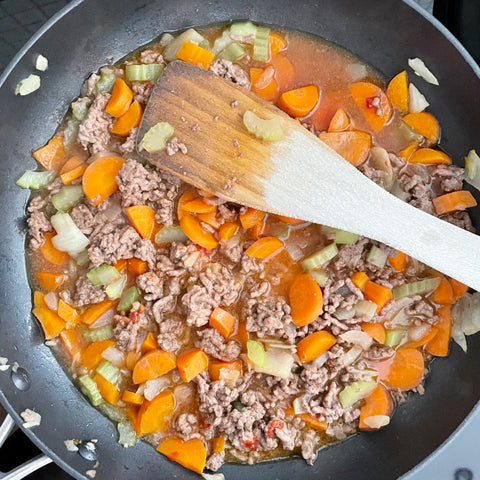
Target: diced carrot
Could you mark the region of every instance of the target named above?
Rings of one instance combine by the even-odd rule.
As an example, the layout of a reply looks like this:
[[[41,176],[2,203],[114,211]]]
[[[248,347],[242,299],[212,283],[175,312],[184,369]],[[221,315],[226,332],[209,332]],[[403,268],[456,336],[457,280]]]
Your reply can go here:
[[[226,222],[220,226],[218,233],[218,237],[220,241],[224,241],[228,240],[234,236],[237,232],[239,228],[239,224],[232,222]]]
[[[127,267],[128,264],[127,259],[119,259],[114,265],[114,266],[117,270],[119,273],[123,273]]]
[[[289,296],[293,323],[298,326],[303,326],[312,323],[321,313],[323,306],[323,297],[322,292],[318,284],[310,275],[301,273],[295,276],[289,291]]]
[[[97,386],[99,391],[102,396],[108,403],[112,404],[116,404],[120,399],[120,391],[111,383],[107,380],[100,374],[95,374],[93,379]]]
[[[185,441],[178,438],[170,438],[163,441],[157,448],[157,450],[171,460],[176,462],[188,469],[200,474],[202,473],[206,463],[206,457],[207,455],[206,448],[202,440],[196,438]]]
[[[356,287],[363,291],[364,288],[366,283],[369,279],[366,273],[362,272],[354,272],[351,277],[351,281],[353,282]]]
[[[466,285],[452,278],[449,279],[452,289],[454,296],[454,302],[455,302],[465,295],[468,291],[469,287]]]
[[[45,302],[44,298],[45,294],[44,293],[37,290],[35,290],[33,296],[33,303],[34,307],[44,307],[48,308]]]
[[[179,221],[181,220],[186,213],[183,208],[184,205],[189,202],[195,199],[196,198],[196,194],[192,191],[185,191],[180,197],[178,201],[177,208],[177,216]]]
[[[363,113],[365,118],[375,132],[378,132],[391,120],[393,111],[387,96],[380,87],[368,82],[358,82],[350,85],[349,90],[355,102],[360,108]]]
[[[419,134],[423,136],[427,139],[429,143],[434,144],[438,141],[440,134],[440,127],[438,122],[435,117],[431,114],[427,112],[416,112],[405,115],[401,120],[407,125],[414,131]]]
[[[54,338],[65,328],[65,323],[57,314],[46,307],[36,307],[31,311],[39,321],[43,329],[45,336],[47,340]]]
[[[135,405],[140,405],[144,402],[144,397],[141,395],[137,393],[126,390],[124,391],[123,391],[121,399],[126,403],[132,404]]]
[[[385,328],[382,323],[374,322],[362,322],[361,325],[362,330],[370,336],[374,340],[381,344],[385,344],[386,332]]]
[[[451,158],[447,155],[439,150],[428,148],[419,148],[412,152],[408,159],[408,163],[429,164],[451,164],[452,162]]]
[[[275,79],[277,83],[279,91],[285,91],[292,87],[295,81],[295,70],[291,62],[281,53],[273,55],[268,63],[274,68],[275,74]]]
[[[346,112],[342,108],[338,108],[331,120],[328,128],[328,132],[341,132],[349,129],[350,125],[350,119]]]
[[[459,211],[476,206],[477,202],[471,193],[467,190],[461,190],[445,194],[435,198],[432,201],[437,215],[441,215],[447,213],[455,211]]]
[[[363,403],[360,409],[359,425],[359,429],[365,431],[370,431],[374,430],[365,423],[366,418],[379,415],[390,416],[393,410],[393,403],[392,398],[388,390],[383,385],[379,384],[363,401]]]
[[[248,229],[259,223],[262,223],[266,214],[265,212],[249,207],[245,212],[239,215],[240,223],[244,229]]]
[[[275,77],[275,71],[273,66],[268,66],[264,69],[255,67],[250,67],[250,78],[252,91],[267,101],[272,101],[276,99],[279,93],[279,89]]]
[[[448,354],[449,345],[451,334],[452,323],[451,316],[451,305],[446,305],[437,309],[437,313],[440,318],[434,325],[438,330],[437,334],[426,345],[425,350],[432,355],[439,357],[446,357]]]
[[[406,265],[406,256],[403,252],[399,251],[397,251],[397,255],[396,255],[392,257],[388,257],[388,260],[393,269],[399,272],[400,272],[404,270]]]
[[[308,85],[296,89],[284,92],[280,97],[277,102],[278,107],[280,108],[292,117],[305,117],[313,110],[318,103],[320,94],[317,85]]]
[[[215,437],[212,441],[212,452],[215,453],[221,453],[225,448],[225,438],[223,437]]]
[[[210,204],[201,198],[197,198],[188,202],[183,205],[183,209],[185,212],[196,213],[206,213],[215,212],[217,208],[216,205]]]
[[[86,165],[85,159],[86,158],[80,155],[73,155],[65,162],[59,171],[60,175],[64,174],[82,165]]]
[[[439,330],[435,327],[430,327],[427,331],[423,336],[416,340],[410,340],[403,344],[402,344],[400,348],[417,348],[422,347],[428,343],[437,335],[438,331]]]
[[[72,358],[81,352],[85,345],[85,341],[82,334],[75,329],[66,329],[62,331],[59,334],[64,346],[66,350]]]
[[[422,381],[424,374],[424,359],[422,353],[418,350],[414,348],[402,348],[397,350],[392,360],[386,360],[391,362],[389,368],[384,370],[380,369],[379,374],[379,378],[386,386],[404,391],[410,390],[418,386]]]
[[[53,264],[58,265],[63,265],[68,258],[68,253],[57,250],[53,245],[51,238],[57,234],[54,232],[44,232],[44,242],[40,248],[41,253],[45,260]]]
[[[244,321],[239,321],[237,326],[237,330],[235,333],[232,338],[236,340],[242,345],[242,349],[246,352],[246,346],[247,342],[249,339],[249,333],[246,329],[246,322]]]
[[[172,414],[174,409],[174,397],[170,391],[163,391],[153,399],[151,401],[145,400],[142,404],[138,413],[136,425],[136,431],[137,435],[140,435],[152,433],[165,429]]]
[[[148,265],[147,261],[143,260],[134,257],[127,260],[128,267],[128,270],[138,275],[145,273],[147,271]]]
[[[141,237],[145,239],[151,239],[156,227],[155,215],[155,211],[151,207],[147,205],[135,205],[125,209],[127,215],[130,221]]]
[[[203,213],[197,213],[197,219],[204,223],[205,223],[215,229],[219,229],[221,225],[217,218],[217,209],[213,210],[214,211]]]
[[[128,351],[125,357],[125,364],[128,369],[132,371],[133,371],[134,368],[137,362],[141,356],[141,352],[138,352],[134,350],[129,350],[131,351]]]
[[[284,248],[283,242],[277,238],[272,236],[263,237],[256,241],[250,246],[249,246],[245,252],[249,256],[255,258],[264,259],[269,257],[277,253]]]
[[[87,167],[83,175],[82,184],[85,195],[94,206],[99,204],[118,190],[118,185],[116,181],[116,177],[124,162],[122,158],[114,156],[105,156],[97,159]]]
[[[150,332],[149,332],[142,343],[141,347],[141,351],[143,352],[147,352],[153,350],[158,349],[158,344],[156,339],[154,335]]]
[[[325,143],[354,166],[360,166],[368,157],[372,144],[372,140],[371,135],[366,132],[355,130],[350,131],[319,133],[318,138]]]
[[[210,315],[209,324],[211,327],[216,329],[224,338],[227,338],[234,332],[235,328],[236,321],[235,317],[225,310],[217,306]]]
[[[363,291],[365,299],[369,300],[377,304],[377,313],[381,311],[381,310],[393,297],[391,289],[385,287],[369,280],[365,284]]]
[[[208,69],[215,56],[214,53],[191,42],[184,42],[181,46],[176,55],[178,59],[196,66],[206,69]]]
[[[281,215],[277,214],[274,215],[274,216],[283,222],[293,226],[300,225],[306,223],[308,223],[304,220],[298,219]]]
[[[404,70],[395,76],[390,82],[387,88],[387,96],[393,106],[403,113],[407,113],[409,105],[408,84],[406,71]]]
[[[433,292],[431,298],[434,302],[440,305],[450,305],[454,303],[455,299],[453,289],[451,284],[447,278],[443,275],[437,272],[436,276],[441,280],[437,287]]]
[[[36,278],[42,287],[49,291],[53,291],[59,287],[64,283],[65,279],[65,275],[61,273],[45,272],[36,272]]]
[[[60,175],[62,182],[66,185],[71,183],[82,176],[87,167],[87,165],[83,157],[76,155],[70,157],[67,161],[62,167],[60,171]]]
[[[158,349],[147,352],[139,359],[135,365],[132,375],[132,379],[135,384],[139,384],[158,377],[174,369],[176,365],[176,356],[172,353]]]
[[[321,330],[310,334],[301,340],[297,345],[297,355],[302,363],[308,363],[314,360],[319,356],[326,352],[336,343],[336,339],[330,332]]]
[[[142,118],[143,112],[142,107],[138,101],[134,100],[130,105],[125,113],[114,121],[111,130],[113,134],[123,137],[128,137],[132,129],[138,127]]]
[[[208,364],[208,370],[210,378],[213,381],[236,378],[241,378],[243,374],[243,366],[241,360],[237,360],[229,362],[211,360]]]
[[[419,142],[415,141],[414,141],[401,150],[399,151],[398,155],[406,162],[408,162],[413,153],[419,148]]]
[[[93,342],[83,349],[81,353],[81,363],[87,370],[91,370],[97,367],[102,359],[102,354],[106,349],[111,347],[115,345],[114,341],[110,339]]]
[[[274,32],[269,33],[269,47],[270,57],[271,57],[276,54],[283,50],[285,50],[287,46],[287,43],[285,39],[278,34]]]
[[[87,325],[91,325],[92,324],[115,305],[115,302],[111,300],[105,300],[93,305],[81,314],[80,319],[81,322]]]
[[[63,299],[59,299],[58,303],[57,314],[67,323],[69,328],[76,325],[79,321],[80,317],[78,310],[69,304],[64,301]]]
[[[293,407],[288,407],[284,409],[286,415],[291,415],[300,418],[306,425],[315,430],[324,431],[326,430],[328,426],[327,422],[320,420],[312,415],[306,413],[300,414],[295,414]]]
[[[46,145],[40,148],[33,152],[33,156],[36,161],[42,165],[45,169],[50,170],[58,171],[62,165],[64,160],[65,154],[65,150],[63,142],[63,138],[59,136],[55,136],[50,139]]]
[[[207,231],[203,229],[200,223],[194,216],[187,212],[180,220],[180,226],[182,230],[189,239],[193,242],[199,245],[204,248],[209,249],[215,248],[218,244],[217,240],[212,233]]]
[[[264,234],[265,230],[265,222],[263,222],[255,225],[249,229],[248,230],[248,231],[252,237],[252,238],[257,239],[262,235]]]
[[[113,117],[120,117],[126,113],[133,99],[133,92],[123,79],[119,78],[115,82],[113,86],[110,98],[105,108],[106,112]]]
[[[208,362],[206,354],[201,350],[197,348],[183,353],[178,356],[177,361],[177,368],[181,378],[185,383],[189,382],[193,379],[199,374],[207,369]]]

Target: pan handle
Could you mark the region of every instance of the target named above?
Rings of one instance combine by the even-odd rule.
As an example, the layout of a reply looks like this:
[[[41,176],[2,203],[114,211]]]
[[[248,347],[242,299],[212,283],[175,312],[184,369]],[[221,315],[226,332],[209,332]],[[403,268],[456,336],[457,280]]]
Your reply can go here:
[[[50,458],[45,455],[39,455],[35,457],[9,472],[4,473],[0,472],[0,480],[20,480],[44,466],[52,462]],[[0,447],[1,447],[15,426],[15,424],[11,416],[8,413],[0,427]]]

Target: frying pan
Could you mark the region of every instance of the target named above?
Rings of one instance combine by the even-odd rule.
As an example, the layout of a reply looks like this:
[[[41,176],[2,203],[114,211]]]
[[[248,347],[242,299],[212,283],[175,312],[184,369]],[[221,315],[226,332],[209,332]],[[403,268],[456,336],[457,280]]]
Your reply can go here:
[[[166,460],[147,444],[140,442],[133,448],[124,449],[116,443],[116,427],[91,406],[76,388],[43,341],[43,336],[31,316],[31,296],[24,257],[25,229],[24,211],[29,193],[15,186],[15,181],[26,168],[36,168],[30,151],[44,144],[54,132],[87,75],[111,59],[115,61],[136,47],[146,43],[162,32],[215,22],[247,18],[316,34],[343,46],[390,77],[405,68],[407,59],[418,55],[440,78],[440,87],[433,87],[409,74],[432,104],[431,110],[443,125],[442,147],[457,159],[478,145],[480,70],[459,43],[434,20],[418,10],[410,1],[390,0],[304,0],[296,2],[289,0],[211,0],[207,1],[77,0],[63,10],[27,44],[0,78],[0,102],[2,115],[0,131],[0,355],[21,366],[24,381],[13,383],[10,372],[0,372],[0,400],[16,421],[22,423],[18,413],[31,407],[42,414],[42,425],[25,432],[31,440],[75,478],[81,479],[92,465],[75,453],[67,452],[63,442],[67,438],[98,439],[99,464],[96,479],[197,478],[194,474]],[[469,349],[466,355],[453,344],[449,358],[435,360],[425,384],[427,394],[414,396],[396,411],[389,427],[375,433],[356,435],[339,444],[321,450],[313,468],[297,458],[248,466],[227,464],[223,470],[228,480],[247,478],[286,479],[394,479],[413,468],[450,436],[475,407],[480,397],[478,366],[480,362],[480,336],[469,338]],[[44,54],[51,61],[48,71],[42,74],[42,88],[29,97],[14,97],[16,82],[32,73],[36,53]],[[473,213],[475,224],[479,224],[480,212],[477,208]],[[472,261],[479,261],[472,252]]]

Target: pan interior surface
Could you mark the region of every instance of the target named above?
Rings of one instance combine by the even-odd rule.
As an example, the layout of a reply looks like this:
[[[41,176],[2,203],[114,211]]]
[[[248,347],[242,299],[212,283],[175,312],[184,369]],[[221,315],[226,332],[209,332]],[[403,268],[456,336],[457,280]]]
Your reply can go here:
[[[318,35],[347,49],[389,77],[404,69],[408,58],[421,57],[440,79],[440,87],[424,84],[422,90],[432,105],[431,110],[444,126],[441,147],[456,159],[461,159],[477,141],[480,112],[472,100],[480,87],[480,80],[474,68],[440,31],[405,3],[395,0],[376,2],[369,0],[306,1],[299,5],[286,0],[255,2],[213,1],[198,3],[187,0],[146,2],[141,0],[85,0],[47,29],[19,58],[0,88],[0,101],[7,115],[0,128],[0,197],[4,210],[0,218],[0,324],[1,332],[0,354],[28,371],[27,390],[15,388],[9,373],[0,373],[0,399],[12,413],[31,408],[42,414],[42,424],[27,435],[75,478],[84,478],[92,464],[66,449],[63,442],[68,438],[98,439],[99,463],[96,479],[165,478],[199,478],[160,456],[153,448],[142,442],[126,450],[116,443],[116,427],[89,404],[72,383],[43,342],[43,335],[30,316],[31,298],[24,258],[25,233],[24,212],[29,193],[17,188],[14,181],[28,168],[36,168],[30,150],[42,145],[51,137],[87,75],[112,59],[116,61],[139,46],[147,43],[164,31],[245,18]],[[372,434],[357,435],[342,443],[321,450],[313,468],[298,458],[249,466],[229,464],[222,469],[228,480],[257,476],[274,479],[302,478],[309,479],[375,478],[394,479],[411,469],[439,446],[458,426],[480,399],[480,384],[476,368],[480,361],[480,340],[479,336],[469,338],[469,349],[466,355],[453,344],[449,358],[436,360],[425,383],[426,395],[413,397],[396,411],[388,428]],[[19,80],[32,73],[34,59],[39,52],[50,60],[50,67],[42,76],[42,88],[31,96],[17,98],[13,93]],[[479,227],[480,213],[478,208],[472,212],[474,223]],[[21,423],[17,412],[13,417]]]

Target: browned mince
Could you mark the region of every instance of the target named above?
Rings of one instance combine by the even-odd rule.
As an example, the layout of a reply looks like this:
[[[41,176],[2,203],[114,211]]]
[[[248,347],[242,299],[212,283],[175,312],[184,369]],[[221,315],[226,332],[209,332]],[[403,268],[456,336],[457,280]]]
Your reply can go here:
[[[374,243],[392,256],[393,250],[363,237],[351,245],[339,245],[339,254],[324,266],[330,277],[323,290],[324,308],[318,318],[308,326],[296,328],[290,315],[288,292],[292,277],[303,270],[298,260],[332,242],[332,237],[322,233],[318,225],[306,224],[291,227],[285,249],[272,259],[258,260],[248,257],[244,252],[254,239],[251,232],[240,228],[239,233],[210,252],[190,242],[157,245],[140,237],[127,218],[125,208],[134,205],[149,205],[155,210],[158,223],[164,226],[178,225],[177,204],[179,196],[190,187],[158,169],[144,164],[134,151],[135,131],[127,140],[110,134],[112,119],[104,110],[109,93],[93,94],[97,77],[94,73],[87,81],[79,101],[90,105],[87,116],[79,125],[78,133],[67,145],[66,157],[76,154],[92,161],[92,155],[108,151],[124,157],[125,163],[116,179],[120,190],[96,207],[84,199],[69,212],[75,223],[89,239],[88,262],[82,267],[71,258],[66,266],[55,266],[45,261],[39,251],[45,232],[53,230],[49,218],[54,212],[49,198],[61,188],[61,181],[57,180],[32,200],[28,208],[29,243],[28,256],[34,273],[40,271],[65,272],[67,279],[57,292],[58,297],[82,311],[106,298],[102,287],[92,285],[84,274],[92,267],[134,257],[146,260],[147,272],[139,276],[129,273],[127,286],[137,285],[142,295],[128,316],[116,312],[113,321],[115,346],[123,352],[138,351],[147,333],[152,331],[161,349],[178,354],[195,346],[206,352],[210,359],[230,360],[241,359],[245,375],[233,384],[223,380],[211,381],[206,371],[186,385],[182,383],[176,370],[164,375],[162,387],[173,390],[177,404],[167,428],[147,437],[156,446],[164,437],[203,438],[208,450],[207,468],[215,470],[224,462],[223,454],[211,454],[211,440],[216,437],[226,437],[226,460],[250,463],[297,452],[312,464],[318,447],[357,431],[361,401],[344,410],[338,399],[338,392],[352,381],[372,378],[364,371],[377,361],[392,357],[394,350],[374,342],[353,364],[344,367],[343,356],[353,346],[338,337],[343,331],[358,330],[363,319],[355,316],[341,321],[333,315],[338,308],[351,308],[364,295],[349,279],[354,272],[364,271],[371,280],[389,288],[431,275],[431,269],[409,258],[405,272],[398,273],[387,263],[383,269],[366,262],[366,254]],[[351,76],[352,64],[360,65],[360,61],[328,43],[292,32],[280,32],[288,41],[288,49],[283,53],[294,65],[297,74],[293,87],[314,83],[320,87],[322,99],[314,113],[303,120],[305,126],[316,133],[326,130],[333,114],[340,105],[349,113],[356,128],[372,132],[348,94],[348,85],[357,80]],[[274,339],[293,346],[315,330],[326,330],[337,336],[337,343],[330,350],[323,365],[295,363],[289,378],[282,379],[248,370],[243,346],[236,334],[227,340],[207,324],[214,307],[226,308],[250,332],[250,339]],[[396,185],[410,204],[432,213],[432,197],[462,188],[463,170],[453,166],[406,165],[396,154],[410,142],[399,132],[399,112],[379,134],[373,134],[374,143],[388,150]],[[428,296],[416,296],[410,308],[409,327],[435,323],[436,306]],[[249,88],[249,67],[255,63],[245,57],[237,64],[215,63],[212,70],[245,88]],[[299,418],[284,413],[295,398],[303,395],[306,411],[329,424],[326,433],[312,429]],[[204,192],[196,194],[219,204],[216,215],[219,223],[238,222],[244,207],[219,201]],[[162,62],[160,43],[154,43],[125,62]],[[276,235],[288,226],[274,216],[267,216],[264,235]],[[144,106],[152,87],[149,82],[131,84],[136,99]],[[361,168],[366,175],[383,186],[384,175],[367,161]],[[74,376],[87,374],[76,354],[73,358],[64,354]],[[471,224],[467,214],[459,213],[447,216],[448,220],[470,230]],[[125,366],[121,389],[134,391],[139,387],[132,383],[129,370]],[[396,305],[392,300],[371,322],[384,321]],[[365,79],[380,83],[380,78],[367,66]],[[76,126],[69,114],[59,133]],[[123,62],[114,67],[116,77],[124,77]],[[219,33],[217,29],[202,32],[211,40]],[[391,392],[394,398],[403,401],[404,392]],[[125,412],[130,408],[120,401],[116,407]],[[63,352],[64,344],[59,340],[53,342]],[[83,332],[87,327],[79,325],[76,330]]]

